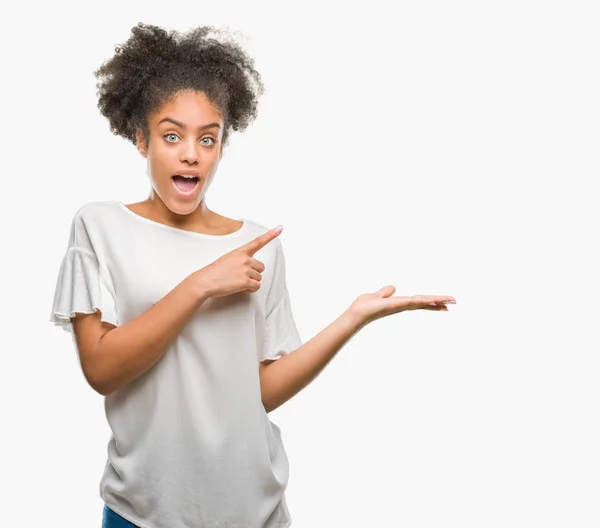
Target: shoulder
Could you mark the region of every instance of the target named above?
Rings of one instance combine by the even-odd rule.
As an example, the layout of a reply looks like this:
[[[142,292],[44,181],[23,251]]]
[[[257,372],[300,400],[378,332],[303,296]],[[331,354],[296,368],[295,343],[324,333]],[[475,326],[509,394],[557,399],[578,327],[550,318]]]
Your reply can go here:
[[[98,201],[94,202],[89,202],[79,207],[74,213],[72,217],[72,227],[76,229],[87,228],[92,228],[95,226],[101,226],[106,223],[109,218],[114,216],[116,202],[110,201]]]
[[[70,239],[74,245],[88,246],[92,237],[98,232],[102,231],[103,227],[108,224],[107,220],[109,215],[114,211],[114,202],[106,201],[89,202],[79,207],[72,216],[71,225]]]
[[[98,216],[103,216],[114,210],[116,202],[112,201],[97,201],[93,202],[89,202],[81,206],[76,210],[74,214],[74,218],[91,219]]]

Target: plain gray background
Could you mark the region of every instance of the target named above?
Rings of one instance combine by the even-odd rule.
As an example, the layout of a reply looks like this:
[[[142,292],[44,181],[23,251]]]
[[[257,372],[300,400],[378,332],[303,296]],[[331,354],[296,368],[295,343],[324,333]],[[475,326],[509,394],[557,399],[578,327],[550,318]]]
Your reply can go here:
[[[336,2],[107,2],[91,5],[62,2],[12,5],[1,38],[4,65],[2,218],[3,258],[2,378],[4,521],[11,525],[99,526],[103,505],[97,492],[110,435],[102,400],[85,382],[69,335],[48,323],[56,280],[74,213],[85,203],[104,200],[141,201],[149,192],[145,161],[131,144],[112,135],[96,107],[94,71],[140,21],[182,31],[201,24],[230,29],[253,56],[266,86],[257,121],[243,134],[234,134],[207,196],[209,207],[224,215],[249,218],[271,227],[281,224],[291,302],[301,337],[306,341],[333,321],[359,295],[394,283],[397,295],[446,294],[457,298],[448,313],[404,312],[375,322],[353,337],[313,383],[269,416],[281,429],[291,468],[287,497],[295,528],[384,526],[405,527],[597,527],[600,459],[598,326],[598,193],[591,190],[598,177],[599,111],[599,17],[594,2],[389,2],[348,3]]]

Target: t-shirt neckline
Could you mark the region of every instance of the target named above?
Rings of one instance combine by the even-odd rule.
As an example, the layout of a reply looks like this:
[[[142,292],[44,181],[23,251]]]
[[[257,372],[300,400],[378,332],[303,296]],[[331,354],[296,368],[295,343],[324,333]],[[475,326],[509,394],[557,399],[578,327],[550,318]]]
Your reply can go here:
[[[200,238],[215,239],[222,239],[235,236],[244,231],[247,226],[247,220],[244,218],[239,218],[235,219],[242,222],[242,226],[236,231],[222,235],[216,235],[186,230],[155,221],[140,215],[131,210],[121,201],[114,201],[119,207],[130,215],[148,224],[156,226],[156,227]]]

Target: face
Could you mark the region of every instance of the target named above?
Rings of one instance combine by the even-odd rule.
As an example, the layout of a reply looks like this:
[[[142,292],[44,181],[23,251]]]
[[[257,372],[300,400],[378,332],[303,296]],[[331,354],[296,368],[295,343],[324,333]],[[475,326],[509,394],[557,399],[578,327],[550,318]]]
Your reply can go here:
[[[191,91],[183,91],[149,117],[148,125],[150,136],[150,144],[145,144],[140,129],[136,135],[138,149],[148,161],[148,173],[152,187],[150,201],[153,205],[162,209],[163,205],[174,213],[183,215],[192,213],[202,202],[216,172],[222,153],[223,120],[220,111],[212,105],[203,93]],[[197,171],[197,180],[184,180],[173,177],[187,171]],[[178,184],[184,189],[192,186],[192,182],[196,182],[190,191],[179,189]]]

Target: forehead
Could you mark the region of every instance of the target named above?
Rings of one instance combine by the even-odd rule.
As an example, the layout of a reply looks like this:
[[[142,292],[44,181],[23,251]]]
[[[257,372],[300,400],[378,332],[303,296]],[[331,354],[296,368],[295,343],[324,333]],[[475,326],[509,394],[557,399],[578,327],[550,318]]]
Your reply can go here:
[[[184,123],[192,125],[200,125],[212,122],[221,122],[221,113],[218,108],[214,106],[202,92],[186,91],[177,94],[172,98],[163,104],[153,116],[152,120],[155,124],[164,117],[172,117]]]

